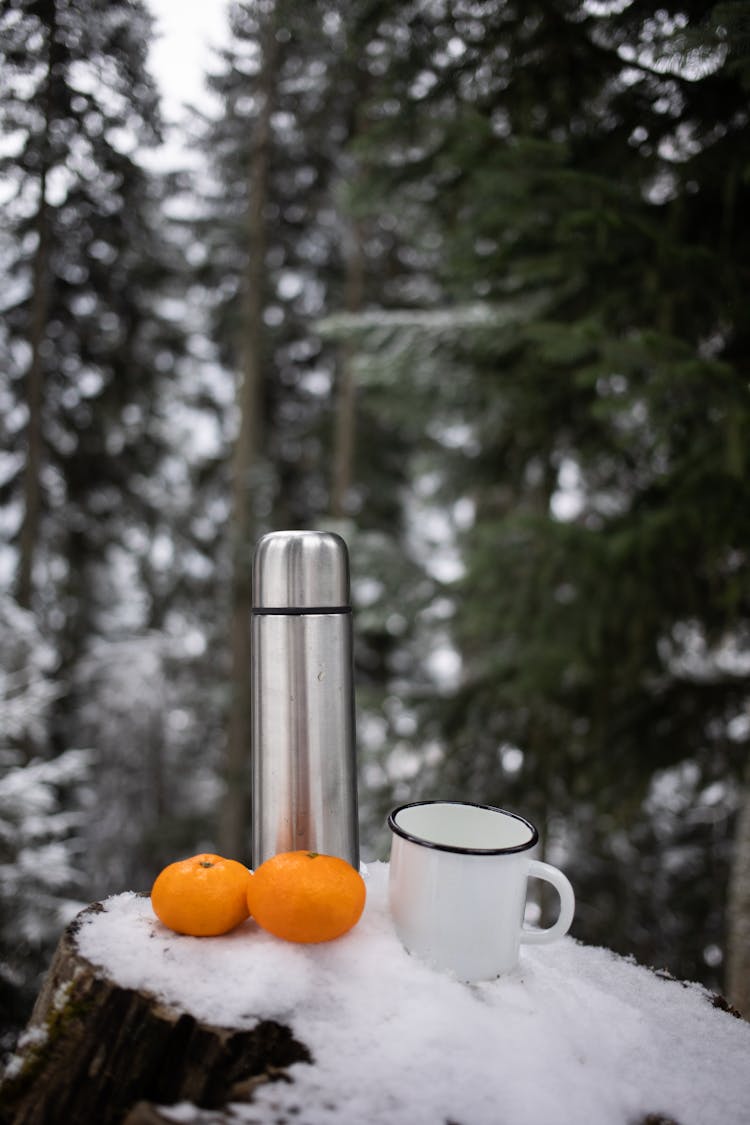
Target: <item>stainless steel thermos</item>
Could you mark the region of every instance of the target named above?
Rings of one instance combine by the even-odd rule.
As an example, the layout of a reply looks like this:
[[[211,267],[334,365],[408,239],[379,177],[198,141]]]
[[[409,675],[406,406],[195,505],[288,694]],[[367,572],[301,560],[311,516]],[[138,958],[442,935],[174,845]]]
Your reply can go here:
[[[301,849],[339,856],[359,868],[359,850],[356,778],[351,610],[348,553],[343,538],[328,532],[286,531],[268,534],[258,541],[253,562],[253,601],[251,647],[252,759],[252,862],[254,867],[276,853]]]

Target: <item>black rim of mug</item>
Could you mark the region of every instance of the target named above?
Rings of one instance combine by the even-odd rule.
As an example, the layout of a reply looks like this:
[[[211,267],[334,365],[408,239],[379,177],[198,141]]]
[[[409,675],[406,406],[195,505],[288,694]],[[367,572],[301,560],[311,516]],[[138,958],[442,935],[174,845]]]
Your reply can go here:
[[[442,800],[433,800],[409,802],[392,810],[387,819],[388,826],[396,834],[408,841],[421,846],[458,854],[469,854],[486,856],[518,853],[531,849],[538,841],[539,836],[536,828],[530,821],[516,813],[496,807],[474,802]],[[522,823],[531,831],[531,838],[526,842],[513,846],[485,849],[446,844],[430,840],[408,831],[398,824],[396,818],[407,809],[431,805],[440,805],[477,808],[504,815]]]

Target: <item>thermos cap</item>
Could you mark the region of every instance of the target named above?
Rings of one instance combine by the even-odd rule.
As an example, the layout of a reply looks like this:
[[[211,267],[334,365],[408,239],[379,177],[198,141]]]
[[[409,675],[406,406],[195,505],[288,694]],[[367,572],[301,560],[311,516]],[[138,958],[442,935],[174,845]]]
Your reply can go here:
[[[340,610],[349,608],[350,594],[348,552],[344,540],[334,533],[314,531],[281,531],[267,534],[260,539],[254,552],[252,583],[253,609],[269,612],[275,610]]]

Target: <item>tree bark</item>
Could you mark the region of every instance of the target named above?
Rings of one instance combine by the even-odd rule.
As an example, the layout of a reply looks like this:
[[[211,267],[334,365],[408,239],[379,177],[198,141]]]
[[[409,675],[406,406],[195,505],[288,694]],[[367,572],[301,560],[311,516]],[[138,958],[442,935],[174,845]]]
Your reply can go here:
[[[746,1019],[750,1019],[750,764],[746,771],[743,799],[738,816],[733,860],[729,888],[727,956],[727,993],[730,1003],[741,1012]]]
[[[30,335],[31,358],[27,375],[26,402],[28,412],[26,454],[23,482],[24,512],[20,531],[17,599],[20,606],[27,609],[31,608],[33,592],[33,571],[39,532],[41,500],[43,362],[41,347],[46,329],[48,302],[47,256],[48,240],[45,194],[46,190],[46,175],[44,169],[40,181],[41,200],[37,221],[38,241],[35,256]]]
[[[114,1125],[125,1120],[131,1125],[162,1122],[157,1106],[188,1101],[198,1109],[219,1109],[229,1101],[249,1100],[259,1082],[289,1079],[284,1069],[297,1061],[312,1061],[307,1047],[296,1041],[287,1026],[265,1019],[248,1031],[211,1026],[166,1005],[145,991],[122,988],[78,952],[75,936],[87,914],[103,909],[97,902],[76,918],[64,933],[35,1006],[17,1066],[6,1077],[0,1089],[0,1124],[5,1125],[46,1125],[54,1121],[74,1125]]]
[[[273,13],[269,16],[264,39],[263,68],[260,80],[260,104],[248,177],[247,242],[248,257],[243,306],[242,370],[237,393],[240,421],[233,457],[233,484],[231,646],[230,700],[225,773],[225,790],[218,835],[221,852],[241,860],[249,860],[249,769],[251,724],[249,679],[250,659],[251,553],[254,530],[253,505],[253,478],[260,456],[260,419],[262,404],[262,372],[264,261],[266,244],[265,209],[268,196],[271,132],[277,53]]]
[[[26,458],[23,480],[23,515],[19,539],[19,556],[16,594],[19,605],[31,609],[34,586],[34,563],[38,546],[41,505],[41,479],[43,438],[42,417],[44,371],[43,347],[49,314],[49,216],[47,200],[47,179],[49,168],[49,138],[51,115],[53,111],[52,82],[55,57],[56,8],[53,4],[50,10],[47,45],[47,68],[43,98],[44,112],[44,132],[40,143],[39,198],[35,225],[37,240],[33,261],[29,332],[30,361],[26,379],[26,402],[28,413],[26,436]]]
[[[356,389],[354,375],[355,348],[349,341],[341,344],[336,407],[330,514],[335,519],[343,519],[348,515],[347,502],[353,481],[356,427]],[[346,262],[344,301],[347,312],[355,313],[361,311],[363,303],[365,272],[365,259],[362,234],[359,224],[353,221],[349,232],[350,244]]]

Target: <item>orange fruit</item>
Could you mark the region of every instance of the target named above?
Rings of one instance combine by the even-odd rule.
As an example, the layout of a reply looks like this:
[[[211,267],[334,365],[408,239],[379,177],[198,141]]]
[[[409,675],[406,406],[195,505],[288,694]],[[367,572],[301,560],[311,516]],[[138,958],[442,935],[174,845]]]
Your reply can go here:
[[[338,857],[305,851],[294,851],[275,855],[260,865],[250,877],[247,887],[247,903],[250,913],[259,926],[278,937],[294,942],[313,943],[328,941],[343,935],[357,923],[364,909],[366,890],[362,877],[349,863]]]
[[[228,932],[248,917],[246,894],[250,871],[240,863],[212,854],[203,853],[168,865],[156,878],[151,893],[152,908],[164,925],[179,933],[197,936],[214,936]]]

